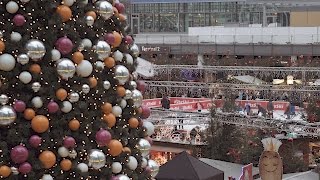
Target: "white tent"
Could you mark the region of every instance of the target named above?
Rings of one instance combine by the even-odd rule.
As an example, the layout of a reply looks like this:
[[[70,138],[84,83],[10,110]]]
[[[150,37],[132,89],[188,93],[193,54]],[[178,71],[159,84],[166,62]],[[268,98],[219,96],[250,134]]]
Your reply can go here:
[[[245,76],[234,76],[234,78],[242,82],[250,84],[254,84],[258,85],[261,84],[265,84],[266,82],[255,77],[247,75],[243,75]]]
[[[148,78],[149,78],[153,77],[155,72],[154,73],[154,69],[153,66],[155,65],[146,60],[138,57],[137,60],[138,64],[136,70],[137,73],[143,77]]]

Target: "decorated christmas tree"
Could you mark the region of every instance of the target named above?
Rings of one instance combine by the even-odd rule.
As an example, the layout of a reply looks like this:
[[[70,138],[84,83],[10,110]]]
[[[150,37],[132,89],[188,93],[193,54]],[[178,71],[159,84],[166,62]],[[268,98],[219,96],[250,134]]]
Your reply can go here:
[[[128,27],[124,13],[125,9],[122,3],[109,0],[1,0],[0,5],[0,104],[0,174],[2,178],[13,179],[47,180],[54,179],[117,179],[121,180],[138,179],[150,179],[155,176],[158,170],[158,165],[153,161],[148,159],[148,153],[150,149],[150,136],[153,131],[153,125],[145,120],[150,114],[150,110],[142,105],[142,94],[145,88],[143,84],[136,80],[135,66],[139,51],[128,31]]]

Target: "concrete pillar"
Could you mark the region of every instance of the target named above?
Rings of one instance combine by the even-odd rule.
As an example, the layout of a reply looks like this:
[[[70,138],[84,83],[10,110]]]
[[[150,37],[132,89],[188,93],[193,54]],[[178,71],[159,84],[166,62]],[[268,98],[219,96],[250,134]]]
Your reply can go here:
[[[267,14],[266,9],[266,5],[263,5],[263,25],[262,23],[263,27],[267,27],[267,19],[266,12]]]

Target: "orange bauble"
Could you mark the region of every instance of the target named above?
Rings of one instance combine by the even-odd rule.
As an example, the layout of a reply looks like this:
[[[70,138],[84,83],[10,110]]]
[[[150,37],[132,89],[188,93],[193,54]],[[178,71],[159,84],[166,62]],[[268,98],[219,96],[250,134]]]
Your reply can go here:
[[[90,77],[89,80],[89,84],[91,88],[92,88],[96,87],[98,83],[96,78],[94,77]]]
[[[106,67],[110,69],[114,67],[115,66],[115,62],[114,58],[110,57],[108,57],[104,59],[104,63]]]
[[[39,156],[39,159],[42,164],[44,168],[49,169],[53,167],[55,165],[56,161],[56,156],[53,152],[46,150],[47,151],[43,151]]]
[[[62,88],[61,88],[57,90],[56,93],[57,98],[61,101],[65,100],[67,98],[68,94],[66,90]]]
[[[131,149],[128,147],[124,147],[123,149],[123,153],[124,152],[131,154]]]
[[[116,118],[114,114],[110,113],[108,114],[103,116],[104,123],[105,122],[106,122],[108,127],[111,128],[115,126],[116,122]]]
[[[104,114],[108,114],[112,112],[112,104],[108,103],[104,103],[101,107],[101,108],[104,113]]]
[[[120,155],[123,149],[123,146],[121,142],[117,140],[111,140],[109,144],[108,145],[109,150],[109,154],[113,156],[117,156]]]
[[[130,129],[131,128],[137,128],[139,126],[139,122],[138,119],[134,118],[130,118],[128,122],[129,122]]]
[[[62,170],[65,171],[69,171],[72,167],[72,163],[69,159],[65,159],[61,161],[60,164]]]
[[[75,131],[77,131],[80,127],[80,122],[76,119],[74,119],[70,121],[68,125],[70,130]]]
[[[126,21],[127,20],[127,16],[123,15],[124,14],[119,14],[118,17],[120,21]]]
[[[28,109],[25,109],[24,114],[24,118],[27,120],[32,120],[35,116],[36,114],[34,110],[30,108],[26,108]]]
[[[88,11],[86,14],[86,16],[90,16],[94,18],[95,20],[97,17],[97,16],[95,12],[93,11]]]
[[[118,32],[114,31],[113,34],[115,38],[115,40],[113,44],[114,47],[119,47],[122,41],[122,37]]]
[[[41,72],[41,68],[40,65],[36,64],[32,64],[29,69],[32,73],[37,74],[39,74]]]
[[[115,7],[113,7],[113,11],[115,16],[118,16],[119,13],[117,8]]]
[[[2,178],[8,178],[6,177],[10,176],[11,172],[12,172],[10,167],[4,165],[0,167],[0,176],[4,177]]]
[[[72,55],[72,59],[74,63],[79,64],[81,63],[84,58],[84,55],[80,52],[76,52]]]
[[[61,6],[58,6],[56,11],[60,16],[62,20],[62,22],[66,22],[71,19],[72,15],[72,11],[71,10],[68,6],[64,5],[59,5]]]
[[[122,86],[118,86],[116,89],[117,93],[120,97],[124,97],[126,94],[126,92],[124,91],[126,91],[124,87]]]
[[[5,49],[5,43],[2,41],[0,41],[0,52],[3,52]]]
[[[49,121],[47,117],[42,115],[38,115],[34,117],[31,122],[31,126],[34,131],[38,133],[42,133],[48,130],[49,128]]]

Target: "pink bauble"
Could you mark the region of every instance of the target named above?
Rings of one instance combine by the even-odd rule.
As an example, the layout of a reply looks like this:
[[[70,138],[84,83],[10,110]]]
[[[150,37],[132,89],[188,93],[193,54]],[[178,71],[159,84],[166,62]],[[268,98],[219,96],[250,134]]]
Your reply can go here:
[[[150,116],[151,112],[149,107],[145,106],[140,107],[142,108],[142,113],[141,117],[142,119],[146,119]]]
[[[132,37],[128,35],[127,37],[126,35],[124,39],[126,44],[130,45],[134,42],[133,41]]]
[[[113,176],[109,179],[112,180],[121,180],[118,178],[119,177]]]
[[[31,164],[27,162],[23,162],[25,163],[22,163],[19,167],[18,171],[22,174],[29,174],[27,173],[31,172],[32,168]]]
[[[125,8],[124,4],[120,3],[116,3],[115,6],[119,13],[124,13],[125,12]]]
[[[73,44],[71,40],[68,37],[64,36],[66,37],[62,37],[57,40],[55,44],[56,48],[61,54],[65,55],[69,54],[72,50],[73,48]]]
[[[16,111],[18,112],[22,112],[26,109],[26,105],[23,101],[19,100],[17,100],[16,102],[15,100],[14,106],[13,106]]]
[[[26,20],[24,16],[20,14],[16,14],[13,19],[13,21],[16,27],[17,26],[23,26],[25,24]]]
[[[74,148],[76,144],[76,142],[74,138],[69,136],[65,138],[63,142],[64,147],[69,148]]]
[[[55,113],[59,110],[59,106],[56,102],[52,101],[50,102],[49,102],[47,106],[49,114],[50,113],[51,114]]]
[[[34,135],[29,138],[29,143],[32,147],[36,148],[39,147],[42,141],[41,137],[38,136],[38,135]]]
[[[113,45],[115,42],[115,37],[112,33],[108,33],[104,36],[104,40],[110,45]]]
[[[109,131],[102,129],[100,129],[96,134],[95,139],[96,137],[96,141],[99,146],[105,146],[110,142],[112,138],[110,133],[109,132]]]
[[[12,150],[11,149],[10,156],[13,162],[18,163],[19,163],[19,164],[24,162],[28,159],[29,153],[26,147],[25,147],[21,145],[17,145],[19,146],[15,146]]]
[[[146,91],[147,85],[144,81],[140,80],[138,81],[137,82],[137,89],[142,93],[144,93]]]

